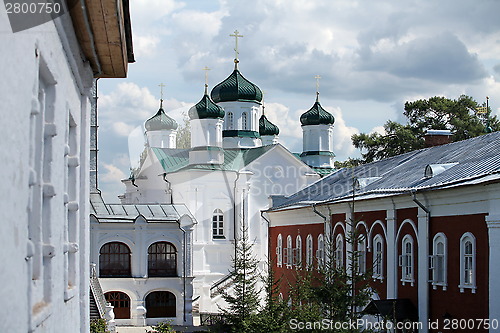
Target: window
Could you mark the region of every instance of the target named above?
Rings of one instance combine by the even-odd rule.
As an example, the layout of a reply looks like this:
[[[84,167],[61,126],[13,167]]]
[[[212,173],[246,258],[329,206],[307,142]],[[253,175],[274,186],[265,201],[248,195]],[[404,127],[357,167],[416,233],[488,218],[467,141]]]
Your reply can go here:
[[[324,238],[322,234],[321,233],[318,237],[318,248],[316,252],[317,266],[318,269],[321,269],[323,267],[324,263]]]
[[[414,282],[413,275],[413,238],[409,235],[405,235],[402,242],[402,249],[401,254],[399,258],[400,262],[399,264],[402,268],[402,276],[401,280],[404,285],[407,281],[413,286]]]
[[[248,113],[244,112],[242,114],[242,128],[243,130],[247,130],[248,128],[248,123],[247,114]]]
[[[435,290],[438,286],[442,286],[444,291],[446,290],[447,284],[447,241],[446,237],[443,233],[439,233],[434,236],[433,242],[433,254],[430,260],[430,264],[432,272],[432,281],[433,287]]]
[[[112,291],[113,292],[108,292],[104,294],[106,301],[114,307],[113,311],[116,319],[130,319],[130,299],[128,295],[122,292]]]
[[[476,254],[476,243],[475,238],[472,233],[468,232],[461,237],[460,244],[460,283],[459,287],[461,292],[463,292],[467,289],[471,289],[473,293],[475,293],[476,287],[476,260],[475,262]]]
[[[290,235],[288,235],[287,238],[287,247],[285,250],[285,261],[287,268],[291,268],[293,263],[292,243],[292,239]]]
[[[344,246],[343,236],[340,234],[336,236],[335,249],[335,255],[334,253],[335,263],[336,267],[340,269],[344,267],[344,260],[343,256]]]
[[[383,274],[384,256],[383,237],[379,234],[377,234],[374,238],[373,245],[374,243],[373,249],[374,247],[373,258],[373,273],[372,277],[375,279],[383,279]]]
[[[366,273],[366,237],[363,235],[361,235],[358,242],[357,261],[357,265],[358,273],[362,275]]]
[[[148,251],[148,277],[172,277],[177,276],[177,254],[175,246],[170,243],[166,242],[156,242],[149,246]]]
[[[131,277],[131,253],[129,248],[126,244],[119,242],[111,242],[103,245],[100,250],[99,263],[99,273],[100,277]]]
[[[306,239],[306,263],[307,269],[311,269],[313,262],[313,239],[311,235],[309,234]]]
[[[146,306],[146,318],[155,318],[176,317],[176,299],[175,295],[170,292],[166,291],[156,291],[148,294],[145,300]]]
[[[226,128],[229,130],[232,130],[233,128],[233,114],[232,112],[228,112],[227,115],[227,124]]]
[[[222,210],[218,209],[216,209],[213,214],[212,221],[213,239],[224,239],[224,216]]]
[[[299,234],[296,238],[296,246],[294,250],[294,263],[296,266],[300,266],[302,263],[302,243],[300,235]]]
[[[277,261],[277,265],[278,267],[282,267],[283,258],[282,251],[282,236],[280,233],[277,238],[277,245],[276,249]]]

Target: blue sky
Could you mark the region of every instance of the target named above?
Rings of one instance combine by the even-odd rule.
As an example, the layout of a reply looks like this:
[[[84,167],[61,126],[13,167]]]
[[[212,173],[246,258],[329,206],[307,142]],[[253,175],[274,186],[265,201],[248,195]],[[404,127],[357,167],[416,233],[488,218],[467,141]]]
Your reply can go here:
[[[396,1],[390,0],[256,0],[252,1],[208,0],[183,1],[169,0],[133,0],[130,5],[136,63],[130,65],[128,79],[103,79],[99,81],[99,183],[105,199],[110,202],[118,202],[116,196],[125,190],[119,180],[129,176],[128,135],[157,111],[161,81],[166,85],[164,95],[166,111],[180,123],[184,112],[202,97],[205,65],[209,67],[209,84],[211,88],[230,74],[233,68],[234,38],[228,37],[237,29],[244,37],[240,39],[240,72],[265,92],[266,115],[280,127],[280,140],[290,151],[301,152],[302,137],[299,116],[314,103],[316,86],[315,75],[321,75],[320,98],[322,105],[336,116],[334,148],[338,161],[359,154],[351,145],[350,137],[353,133],[379,131],[386,120],[404,121],[402,114],[404,102],[438,95],[454,98],[467,94],[482,102],[488,95],[495,114],[500,114],[500,21],[497,16],[500,11],[500,0],[444,0],[438,1],[416,0]]]

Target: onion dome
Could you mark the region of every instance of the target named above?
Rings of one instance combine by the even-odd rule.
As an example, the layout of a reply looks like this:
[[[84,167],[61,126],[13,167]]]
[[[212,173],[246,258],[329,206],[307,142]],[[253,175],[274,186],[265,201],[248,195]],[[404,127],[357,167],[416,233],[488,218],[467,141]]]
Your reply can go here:
[[[262,102],[262,92],[259,87],[249,81],[241,74],[237,68],[235,68],[231,75],[212,89],[211,94],[212,100],[216,103],[234,101],[241,101]]]
[[[209,118],[214,119],[219,118],[223,118],[225,114],[224,110],[213,102],[208,95],[207,90],[207,86],[205,86],[205,93],[201,100],[195,105],[189,109],[188,114],[191,119],[205,119]]]
[[[178,126],[177,122],[166,114],[163,109],[161,104],[160,108],[156,114],[145,122],[145,127],[147,131],[151,131],[172,130],[177,130]]]
[[[265,115],[262,115],[259,120],[259,133],[261,136],[265,136],[278,135],[279,133],[279,128],[274,124],[269,121]]]
[[[312,108],[307,111],[301,115],[300,120],[302,126],[309,125],[332,125],[335,121],[334,116],[327,111],[321,106],[319,102],[319,98],[317,97],[316,101]]]

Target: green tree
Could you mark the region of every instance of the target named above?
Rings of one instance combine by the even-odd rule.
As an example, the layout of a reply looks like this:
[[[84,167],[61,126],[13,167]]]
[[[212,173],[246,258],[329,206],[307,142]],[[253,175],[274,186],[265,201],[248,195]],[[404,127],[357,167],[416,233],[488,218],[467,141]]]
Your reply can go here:
[[[402,124],[389,120],[384,125],[385,134],[375,133],[366,133],[354,134],[351,138],[354,146],[362,151],[362,161],[366,163],[412,151],[424,147],[424,134],[427,129],[447,129],[452,131],[452,142],[458,141],[478,136],[488,132],[500,130],[500,123],[496,116],[492,116],[489,108],[484,116],[478,115],[477,110],[480,105],[470,96],[462,95],[456,100],[437,96],[425,99],[405,103],[404,115],[407,119],[407,124]]]
[[[232,262],[230,274],[233,280],[233,285],[232,290],[222,290],[222,298],[229,304],[228,308],[222,311],[225,320],[232,332],[250,332],[251,328],[253,317],[257,312],[259,305],[259,290],[257,290],[257,284],[259,279],[258,262],[252,251],[253,244],[249,242],[248,230],[246,227],[242,227],[240,238],[237,241],[235,255],[232,259]]]
[[[179,125],[177,132],[176,143],[176,147],[182,149],[187,149],[191,148],[191,133],[190,120],[187,114],[183,112],[183,125]]]

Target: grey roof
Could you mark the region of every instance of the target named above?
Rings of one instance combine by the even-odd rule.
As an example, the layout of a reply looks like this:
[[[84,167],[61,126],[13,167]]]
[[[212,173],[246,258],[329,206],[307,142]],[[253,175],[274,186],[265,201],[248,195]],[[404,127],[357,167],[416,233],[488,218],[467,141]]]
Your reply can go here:
[[[159,204],[105,204],[100,194],[98,193],[91,193],[90,196],[91,210],[90,214],[94,215],[102,223],[110,222],[117,223],[133,223],[139,216],[143,216],[148,222],[177,222],[183,215],[187,215],[194,219],[194,218],[185,205]]]
[[[500,179],[500,131],[470,139],[439,146],[418,150],[356,167],[341,169],[309,186],[274,205],[271,210],[289,207],[298,207],[318,203],[343,200],[353,196],[353,184],[356,189],[355,196],[358,200],[405,193],[414,190],[429,190],[446,188],[452,186],[462,186]],[[425,177],[425,168],[430,165],[441,172],[435,172],[432,177]],[[439,165],[446,166],[439,169]]]

